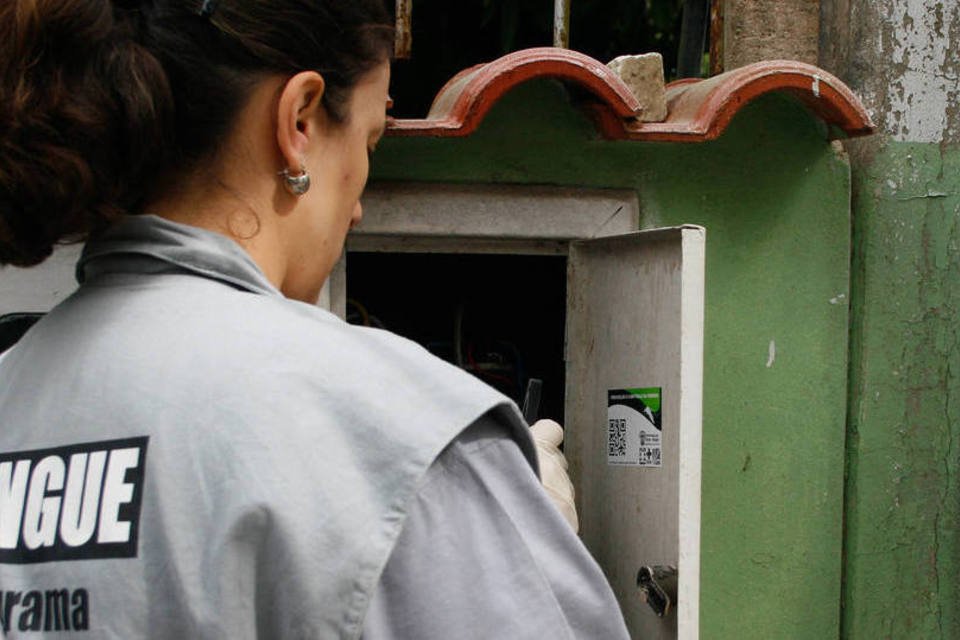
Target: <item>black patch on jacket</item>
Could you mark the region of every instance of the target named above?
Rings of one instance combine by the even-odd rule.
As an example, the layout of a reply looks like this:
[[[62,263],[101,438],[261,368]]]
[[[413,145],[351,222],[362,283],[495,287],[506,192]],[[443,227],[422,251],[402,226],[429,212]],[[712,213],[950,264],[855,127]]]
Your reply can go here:
[[[0,563],[17,564],[70,560],[136,557],[148,437],[133,438],[78,444],[56,448],[0,454]]]

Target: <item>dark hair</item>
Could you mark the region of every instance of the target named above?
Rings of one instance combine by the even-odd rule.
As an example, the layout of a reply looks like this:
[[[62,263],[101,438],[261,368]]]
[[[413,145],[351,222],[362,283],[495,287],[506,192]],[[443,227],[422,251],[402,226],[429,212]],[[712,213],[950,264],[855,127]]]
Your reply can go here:
[[[327,82],[323,105],[334,119],[343,121],[351,90],[360,77],[390,57],[394,33],[383,0],[220,0],[212,13],[202,11],[205,0],[0,0],[0,263],[27,266],[43,261],[59,241],[81,240],[126,213],[138,213],[149,190],[174,173],[192,169],[216,153],[255,84],[271,74],[293,74],[306,69],[320,70]]]

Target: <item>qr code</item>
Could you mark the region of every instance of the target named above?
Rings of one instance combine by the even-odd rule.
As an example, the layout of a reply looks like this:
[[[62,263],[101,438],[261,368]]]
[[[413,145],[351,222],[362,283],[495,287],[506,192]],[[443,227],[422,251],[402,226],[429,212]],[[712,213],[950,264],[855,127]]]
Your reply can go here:
[[[641,465],[646,466],[661,466],[661,448],[640,447],[639,452],[639,460]]]
[[[626,455],[626,419],[609,418],[608,437],[608,457],[622,457]]]

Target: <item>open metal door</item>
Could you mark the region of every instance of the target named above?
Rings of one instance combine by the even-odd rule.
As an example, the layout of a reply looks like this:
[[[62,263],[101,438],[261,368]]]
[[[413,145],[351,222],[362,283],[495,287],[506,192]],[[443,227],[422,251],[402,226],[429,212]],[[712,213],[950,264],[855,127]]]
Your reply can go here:
[[[700,489],[705,232],[701,227],[683,226],[571,243],[569,259],[567,335],[566,449],[576,490],[582,538],[606,574],[620,602],[632,637],[645,639],[698,639],[699,609]],[[661,618],[641,596],[637,583],[641,567],[672,567],[678,569],[675,598]],[[654,587],[671,591],[669,570],[654,578]]]

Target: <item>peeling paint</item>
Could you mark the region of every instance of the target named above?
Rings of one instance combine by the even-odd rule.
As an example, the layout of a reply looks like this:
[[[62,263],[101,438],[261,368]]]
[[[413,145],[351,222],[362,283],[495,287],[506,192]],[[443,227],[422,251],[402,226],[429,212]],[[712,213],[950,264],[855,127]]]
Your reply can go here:
[[[907,196],[896,199],[900,201],[904,201],[927,198],[944,198],[949,196],[950,194],[944,192],[934,191],[929,191],[929,192],[922,194]]]
[[[836,296],[830,299],[829,302],[832,305],[836,305],[840,303],[845,300],[846,296],[844,293],[841,293]]]
[[[820,77],[815,74],[812,83],[812,91],[816,98],[820,98]]]
[[[945,138],[950,121],[950,110],[956,111],[956,101],[960,88],[960,63],[956,54],[960,42],[954,42],[956,34],[951,30],[944,31],[944,24],[955,25],[960,19],[960,3],[937,0],[887,0],[887,16],[884,36],[877,41],[879,59],[890,58],[892,74],[888,81],[886,95],[888,107],[883,120],[890,135],[896,141],[939,142]]]
[[[960,609],[956,605],[960,582],[957,525],[960,520],[960,501],[955,479],[958,471],[957,382],[951,371],[960,370],[960,339],[956,322],[960,301],[960,150],[949,144],[885,142],[857,173],[854,271],[859,274],[853,283],[852,375],[859,383],[851,396],[851,418],[848,457],[849,474],[846,512],[845,577],[842,638],[849,640],[912,637],[944,640],[960,637]],[[916,593],[917,607],[901,608],[899,593]],[[893,182],[899,191],[875,187]],[[884,563],[874,561],[883,554]]]
[[[776,345],[774,340],[770,340],[768,348],[768,358],[766,364],[766,368],[772,368],[776,357]]]

